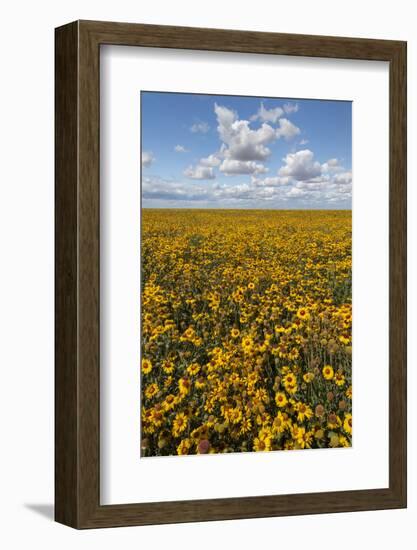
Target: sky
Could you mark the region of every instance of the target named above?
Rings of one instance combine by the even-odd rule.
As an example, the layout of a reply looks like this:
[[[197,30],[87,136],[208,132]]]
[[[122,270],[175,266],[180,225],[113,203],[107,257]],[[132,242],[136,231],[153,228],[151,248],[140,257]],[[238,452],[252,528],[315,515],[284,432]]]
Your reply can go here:
[[[327,209],[351,209],[352,173],[352,125],[351,102],[344,101],[272,98],[153,92],[141,92],[141,162],[142,208],[210,208]]]

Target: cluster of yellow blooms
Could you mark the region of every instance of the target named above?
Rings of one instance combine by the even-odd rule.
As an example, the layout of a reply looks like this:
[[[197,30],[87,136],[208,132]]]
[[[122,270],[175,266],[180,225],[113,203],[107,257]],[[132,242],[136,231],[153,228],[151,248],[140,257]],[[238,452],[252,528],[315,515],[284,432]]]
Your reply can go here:
[[[142,456],[284,450],[351,446],[352,433],[351,323],[351,211],[143,210],[142,225],[142,324],[141,399]]]

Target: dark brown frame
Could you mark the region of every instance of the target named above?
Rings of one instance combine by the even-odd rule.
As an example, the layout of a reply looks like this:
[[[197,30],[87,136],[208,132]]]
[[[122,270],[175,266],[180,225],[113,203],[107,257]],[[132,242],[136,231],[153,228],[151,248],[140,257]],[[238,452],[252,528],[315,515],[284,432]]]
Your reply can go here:
[[[55,487],[55,521],[77,528],[90,528],[338,512],[406,508],[406,42],[393,41],[148,25],[84,21],[77,21],[56,29],[56,97],[56,326]],[[331,58],[389,61],[390,97],[389,250],[389,488],[351,491],[119,505],[100,505],[99,494],[99,169],[99,52],[101,44],[109,44]]]

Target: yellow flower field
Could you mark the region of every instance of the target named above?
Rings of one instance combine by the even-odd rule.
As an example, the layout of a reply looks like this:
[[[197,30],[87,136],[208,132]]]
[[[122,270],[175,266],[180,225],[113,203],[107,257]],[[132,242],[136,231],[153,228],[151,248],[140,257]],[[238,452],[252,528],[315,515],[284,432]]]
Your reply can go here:
[[[142,234],[142,327],[141,400],[142,456],[284,450],[351,446],[352,432],[351,323],[351,212],[322,210],[203,210],[143,209]]]

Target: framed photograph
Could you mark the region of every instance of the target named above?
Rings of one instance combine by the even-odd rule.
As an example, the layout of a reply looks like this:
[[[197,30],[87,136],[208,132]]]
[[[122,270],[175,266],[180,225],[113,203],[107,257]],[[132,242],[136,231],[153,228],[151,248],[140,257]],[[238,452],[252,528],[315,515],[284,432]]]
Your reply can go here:
[[[76,21],[56,30],[56,520],[77,529],[398,508],[406,507],[406,42],[85,21]]]

